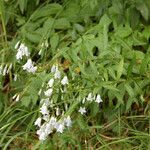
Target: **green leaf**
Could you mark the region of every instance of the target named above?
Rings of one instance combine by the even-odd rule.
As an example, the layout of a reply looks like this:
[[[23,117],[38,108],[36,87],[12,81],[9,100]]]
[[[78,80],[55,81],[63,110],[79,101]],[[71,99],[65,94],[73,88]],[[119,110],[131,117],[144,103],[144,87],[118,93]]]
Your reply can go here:
[[[140,69],[140,73],[143,74],[147,72],[148,70],[147,66],[148,68],[147,64],[148,65],[150,61],[150,54],[148,54],[146,55],[145,56],[142,61],[142,63]]]
[[[84,28],[82,25],[75,23],[74,26],[76,30],[80,33],[84,32],[85,29]]]
[[[30,41],[34,43],[39,43],[41,39],[41,35],[38,34],[34,32],[33,33],[26,31],[27,32],[23,32],[24,36]]]
[[[65,18],[62,18],[55,20],[54,27],[56,29],[66,29],[70,28],[70,22]]]
[[[30,97],[28,96],[23,96],[20,101],[21,101],[21,104],[26,107],[28,107],[30,105],[31,101]]]
[[[137,10],[139,10],[144,19],[147,20],[149,19],[149,10],[147,6],[144,1],[137,0],[136,5]]]
[[[89,107],[90,107],[90,113],[92,117],[95,117],[99,111],[99,105],[97,103],[93,102]]]
[[[128,84],[130,83],[126,83],[125,86],[125,88],[131,98],[133,98],[135,95],[133,88]]]
[[[118,90],[115,85],[111,85],[108,81],[108,84],[107,82],[103,82],[102,84],[101,82],[102,87],[103,87],[110,90],[118,91]]]
[[[52,37],[50,38],[50,42],[52,50],[55,50],[57,48],[59,41],[59,37],[57,33],[54,33]]]
[[[117,79],[119,80],[123,72],[124,67],[123,69],[124,63],[124,59],[123,57],[119,63],[118,67],[117,68]]]
[[[126,106],[126,111],[128,111],[131,107],[132,104],[138,100],[135,98],[130,97],[127,101]]]
[[[142,32],[142,35],[148,40],[150,36],[150,24],[149,26],[145,26],[145,28]]]
[[[117,37],[124,38],[129,36],[132,32],[132,30],[129,25],[125,25],[125,26],[122,25],[118,27],[115,32],[115,36]]]
[[[34,21],[40,18],[47,17],[45,16],[49,17],[50,15],[54,15],[58,13],[62,10],[62,6],[58,4],[54,3],[52,4],[48,4],[44,6],[41,8],[40,8],[37,10],[35,12],[31,17],[31,20]]]
[[[116,80],[116,76],[114,66],[110,66],[112,67],[108,68],[109,75],[115,80]]]
[[[99,24],[103,26],[107,26],[108,27],[112,21],[109,17],[108,15],[104,14],[101,18],[101,19],[99,23]]]
[[[84,130],[88,127],[86,122],[85,121],[82,116],[79,115],[77,119],[78,126],[82,129]]]
[[[25,0],[18,0],[19,5],[22,15],[26,9],[27,5],[27,2],[29,1]]]

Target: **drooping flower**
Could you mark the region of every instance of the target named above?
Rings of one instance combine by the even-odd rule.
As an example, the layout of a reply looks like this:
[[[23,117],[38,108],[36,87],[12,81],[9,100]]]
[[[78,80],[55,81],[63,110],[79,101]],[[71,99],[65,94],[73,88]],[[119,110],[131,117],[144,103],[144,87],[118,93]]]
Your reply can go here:
[[[93,98],[92,93],[89,93],[86,99],[88,100],[86,101],[93,101]]]
[[[11,63],[8,68],[6,73],[8,74],[9,72],[12,68],[12,63]]]
[[[61,80],[61,84],[64,85],[68,84],[68,80],[67,76],[63,76],[65,77]]]
[[[41,99],[40,104],[45,104],[47,106],[51,105],[50,104],[49,98],[45,98],[47,99]]]
[[[18,95],[15,100],[17,103],[20,99],[20,95]]]
[[[49,121],[50,115],[48,114],[44,115],[43,116],[43,120],[48,121]]]
[[[42,89],[40,89],[38,93],[39,97],[41,95],[42,91]]]
[[[19,41],[19,43],[17,42],[16,46],[15,44],[15,49],[18,49],[16,56],[16,58],[17,60],[22,59],[23,56],[27,56],[27,58],[30,54],[27,46],[26,47],[24,43],[21,43],[21,45]],[[18,45],[20,44],[20,46]]]
[[[41,45],[42,48],[48,48],[49,44],[48,45],[48,40],[45,40]]]
[[[67,118],[64,118],[64,123],[67,127],[71,127],[72,123],[70,116],[67,116]]]
[[[56,126],[57,120],[56,118],[52,116],[49,121],[48,123],[52,125],[54,128]]]
[[[20,41],[18,41],[15,46],[15,49],[18,49],[19,47]]]
[[[42,114],[43,115],[48,115],[49,113],[49,111],[45,103],[44,103],[40,109],[40,111]]]
[[[60,71],[57,69],[56,70],[54,76],[55,79],[60,79],[61,75]]]
[[[56,131],[60,133],[63,133],[65,126],[64,128],[64,123],[60,121],[58,122],[57,123],[55,126]]]
[[[103,102],[100,95],[98,94],[95,101],[96,102],[98,103]]]
[[[53,78],[49,80],[48,85],[50,87],[52,87],[54,83],[54,79]]]
[[[35,125],[39,127],[41,126],[41,124],[42,118],[41,117],[37,118],[37,119],[34,124]]]
[[[46,124],[43,124],[42,127],[41,125],[39,130],[37,130],[37,134],[39,135],[39,140],[43,141],[46,140],[47,136],[48,138],[48,133],[44,131],[46,131]]]
[[[82,103],[84,104],[86,99],[84,98],[83,97]]]
[[[68,109],[68,105],[69,104],[65,103],[65,111],[69,110]]]
[[[79,111],[77,112],[80,112],[82,115],[87,112],[86,111],[85,107],[80,107]]]
[[[14,81],[17,81],[17,74],[15,74],[14,77]]]
[[[23,70],[25,70],[31,73],[35,73],[35,72],[37,69],[36,65],[35,68],[31,59],[28,59],[27,63],[21,67],[23,67]]]
[[[60,110],[57,106],[56,111],[56,116],[59,116],[60,114]]]
[[[44,92],[45,96],[51,97],[50,96],[52,95],[53,89],[52,88],[48,89],[48,90]]]
[[[56,66],[54,64],[51,68],[51,73],[55,73],[56,69]]]
[[[3,70],[3,73],[2,73],[4,77],[7,73],[7,69],[8,65],[6,64]]]

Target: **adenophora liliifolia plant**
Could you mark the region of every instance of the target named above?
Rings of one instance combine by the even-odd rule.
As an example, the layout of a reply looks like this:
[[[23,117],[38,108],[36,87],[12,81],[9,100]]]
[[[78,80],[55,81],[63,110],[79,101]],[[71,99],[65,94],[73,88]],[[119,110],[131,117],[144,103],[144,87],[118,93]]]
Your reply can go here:
[[[59,71],[58,65],[53,65],[51,69],[51,73],[49,73],[53,76],[46,82],[46,86],[43,84],[38,94],[39,94],[41,101],[40,99],[40,103],[39,116],[35,122],[35,124],[37,127],[38,128],[37,133],[39,137],[39,140],[43,140],[47,139],[48,135],[54,132],[55,131],[61,133],[65,130],[66,127],[71,127],[72,123],[70,115],[72,114],[70,114],[68,115],[67,111],[69,110],[67,101],[66,103],[65,101],[63,106],[62,108],[63,99],[64,101],[63,94],[65,94],[67,91],[67,87],[69,84],[68,78],[65,74],[65,76],[62,75],[60,69]],[[102,102],[101,96],[99,94],[95,95],[94,95],[91,93],[88,94],[88,95],[84,97],[84,99],[80,101],[81,103],[81,105],[78,111],[80,113],[83,115],[86,114],[87,110],[86,112],[87,103],[95,102],[98,103]],[[62,100],[61,106],[55,99],[54,95],[57,93],[57,95],[61,95],[61,102]]]
[[[46,88],[43,92],[43,98],[41,98],[40,105],[40,115],[35,122],[35,125],[38,126],[37,134],[38,134],[40,140],[45,140],[48,136],[50,134],[55,131],[60,133],[64,133],[63,132],[66,127],[69,127],[73,124],[69,115],[67,116],[64,115],[64,109],[63,112],[59,106],[58,107],[56,102],[55,104],[53,98],[53,93],[58,91],[59,90],[54,88],[56,82],[62,83],[61,84],[61,85],[66,87],[67,84],[69,84],[67,75],[66,77],[65,75],[61,80],[61,73],[58,67],[58,65],[53,65],[51,69],[52,78],[48,81]],[[44,85],[43,84],[39,92],[39,96],[41,96]],[[49,110],[51,109],[52,111]],[[59,91],[61,91],[60,89]]]

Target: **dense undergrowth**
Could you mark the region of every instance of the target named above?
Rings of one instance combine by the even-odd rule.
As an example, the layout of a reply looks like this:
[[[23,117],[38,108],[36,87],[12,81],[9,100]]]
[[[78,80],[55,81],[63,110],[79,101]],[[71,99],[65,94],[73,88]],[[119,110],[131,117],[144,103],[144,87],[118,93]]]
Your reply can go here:
[[[150,82],[150,4],[150,0],[59,0],[0,0],[0,67],[0,149],[28,149],[96,149],[110,149],[119,150],[123,149],[146,150],[150,149]],[[52,118],[55,122],[47,136],[45,126]]]

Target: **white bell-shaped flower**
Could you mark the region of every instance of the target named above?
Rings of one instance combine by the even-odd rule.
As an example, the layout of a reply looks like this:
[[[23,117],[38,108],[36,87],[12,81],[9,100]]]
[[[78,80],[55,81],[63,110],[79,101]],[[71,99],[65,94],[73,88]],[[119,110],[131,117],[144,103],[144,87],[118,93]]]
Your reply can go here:
[[[103,102],[100,95],[98,94],[96,98],[95,102],[99,103]]]
[[[55,80],[56,79],[60,79],[61,78],[61,74],[59,70],[57,68],[54,75]]]
[[[48,85],[50,87],[52,87],[54,83],[54,79],[53,78],[49,80]]]
[[[28,49],[29,48],[24,45],[26,44],[21,43],[19,47],[19,44],[20,42],[15,45],[15,49],[19,48],[18,49],[16,56],[16,59],[19,59],[17,60],[22,59],[23,56],[27,56],[27,58],[30,54]]]
[[[24,68],[22,69],[32,73],[36,73],[35,72],[37,69],[37,67],[34,67],[33,64],[32,60],[30,59],[29,58],[26,64],[22,66]]]
[[[86,101],[93,101],[93,97],[92,93],[89,93],[86,99],[88,100]]]
[[[72,123],[70,116],[67,116],[67,118],[64,118],[64,122],[67,127],[71,127]]]
[[[63,76],[65,77],[61,80],[61,84],[64,85],[68,84],[68,80],[67,76]]]
[[[42,114],[43,115],[48,115],[49,113],[49,111],[45,103],[44,103],[40,109],[40,111]]]
[[[56,71],[56,66],[54,64],[51,68],[51,73],[55,73]]]
[[[48,90],[44,92],[45,96],[51,97],[50,96],[52,95],[53,89],[52,88],[48,89]]]
[[[56,131],[60,133],[63,133],[65,126],[64,128],[64,123],[62,122],[57,122],[56,126],[55,127]]]
[[[41,117],[37,118],[37,119],[34,124],[35,125],[39,127],[41,126],[41,124],[42,118]]]

